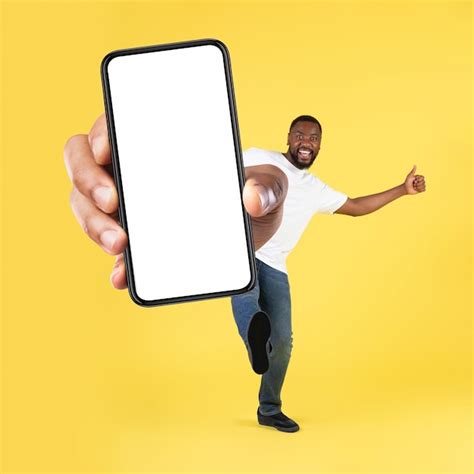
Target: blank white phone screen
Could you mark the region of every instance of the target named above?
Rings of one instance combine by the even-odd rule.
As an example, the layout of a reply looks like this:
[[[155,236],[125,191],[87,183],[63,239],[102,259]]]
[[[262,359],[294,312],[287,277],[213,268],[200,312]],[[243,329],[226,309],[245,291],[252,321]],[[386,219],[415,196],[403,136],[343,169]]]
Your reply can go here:
[[[243,289],[252,280],[239,181],[223,54],[215,44],[191,47],[112,57],[107,66],[117,148],[136,294],[146,301]]]

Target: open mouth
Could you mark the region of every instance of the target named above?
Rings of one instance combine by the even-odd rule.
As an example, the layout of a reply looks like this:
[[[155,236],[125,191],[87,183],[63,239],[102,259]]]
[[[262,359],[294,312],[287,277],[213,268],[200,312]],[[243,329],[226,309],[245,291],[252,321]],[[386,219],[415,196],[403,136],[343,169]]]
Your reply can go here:
[[[298,157],[306,161],[308,161],[312,156],[312,151],[307,149],[298,149]]]

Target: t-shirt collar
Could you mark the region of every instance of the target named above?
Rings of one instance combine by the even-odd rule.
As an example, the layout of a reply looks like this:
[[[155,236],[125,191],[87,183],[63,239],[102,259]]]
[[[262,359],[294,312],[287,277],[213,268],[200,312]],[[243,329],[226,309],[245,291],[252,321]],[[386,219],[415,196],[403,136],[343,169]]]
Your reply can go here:
[[[301,176],[302,176],[308,173],[309,172],[305,169],[300,169],[293,165],[286,157],[281,151],[280,153],[284,161],[284,166],[291,172],[296,175]]]

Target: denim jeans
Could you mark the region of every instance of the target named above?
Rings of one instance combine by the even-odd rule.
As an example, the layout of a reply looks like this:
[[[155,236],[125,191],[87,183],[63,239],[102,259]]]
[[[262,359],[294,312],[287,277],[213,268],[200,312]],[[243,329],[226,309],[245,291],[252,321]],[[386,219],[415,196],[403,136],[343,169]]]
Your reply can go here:
[[[271,334],[270,338],[271,350],[269,354],[269,370],[262,375],[259,393],[259,410],[262,415],[272,415],[281,411],[281,391],[289,362],[292,348],[291,303],[289,283],[287,274],[277,270],[256,259],[257,273],[257,284],[251,291],[231,297],[233,313],[239,333],[248,349],[247,331],[252,317],[259,312],[265,313],[269,318],[271,325]]]

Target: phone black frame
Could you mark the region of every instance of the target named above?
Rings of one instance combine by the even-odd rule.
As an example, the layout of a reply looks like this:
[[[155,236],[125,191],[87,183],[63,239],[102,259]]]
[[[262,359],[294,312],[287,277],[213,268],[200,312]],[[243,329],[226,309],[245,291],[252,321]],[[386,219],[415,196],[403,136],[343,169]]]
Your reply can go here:
[[[233,136],[241,197],[245,181],[236,105],[229,52],[226,46],[222,41],[211,38],[116,50],[109,53],[104,57],[101,63],[101,76],[109,140],[111,151],[113,173],[118,193],[119,200],[118,215],[120,224],[128,235],[128,229],[121,176],[111,96],[109,79],[107,66],[112,59],[121,56],[209,45],[216,46],[221,52],[223,57]],[[252,289],[256,283],[256,270],[255,255],[250,218],[241,200],[244,221],[251,278],[247,286],[240,289],[194,295],[190,295],[154,300],[144,300],[138,296],[135,285],[130,240],[124,252],[124,256],[129,293],[132,300],[140,306],[149,307],[224,297],[244,293]]]

